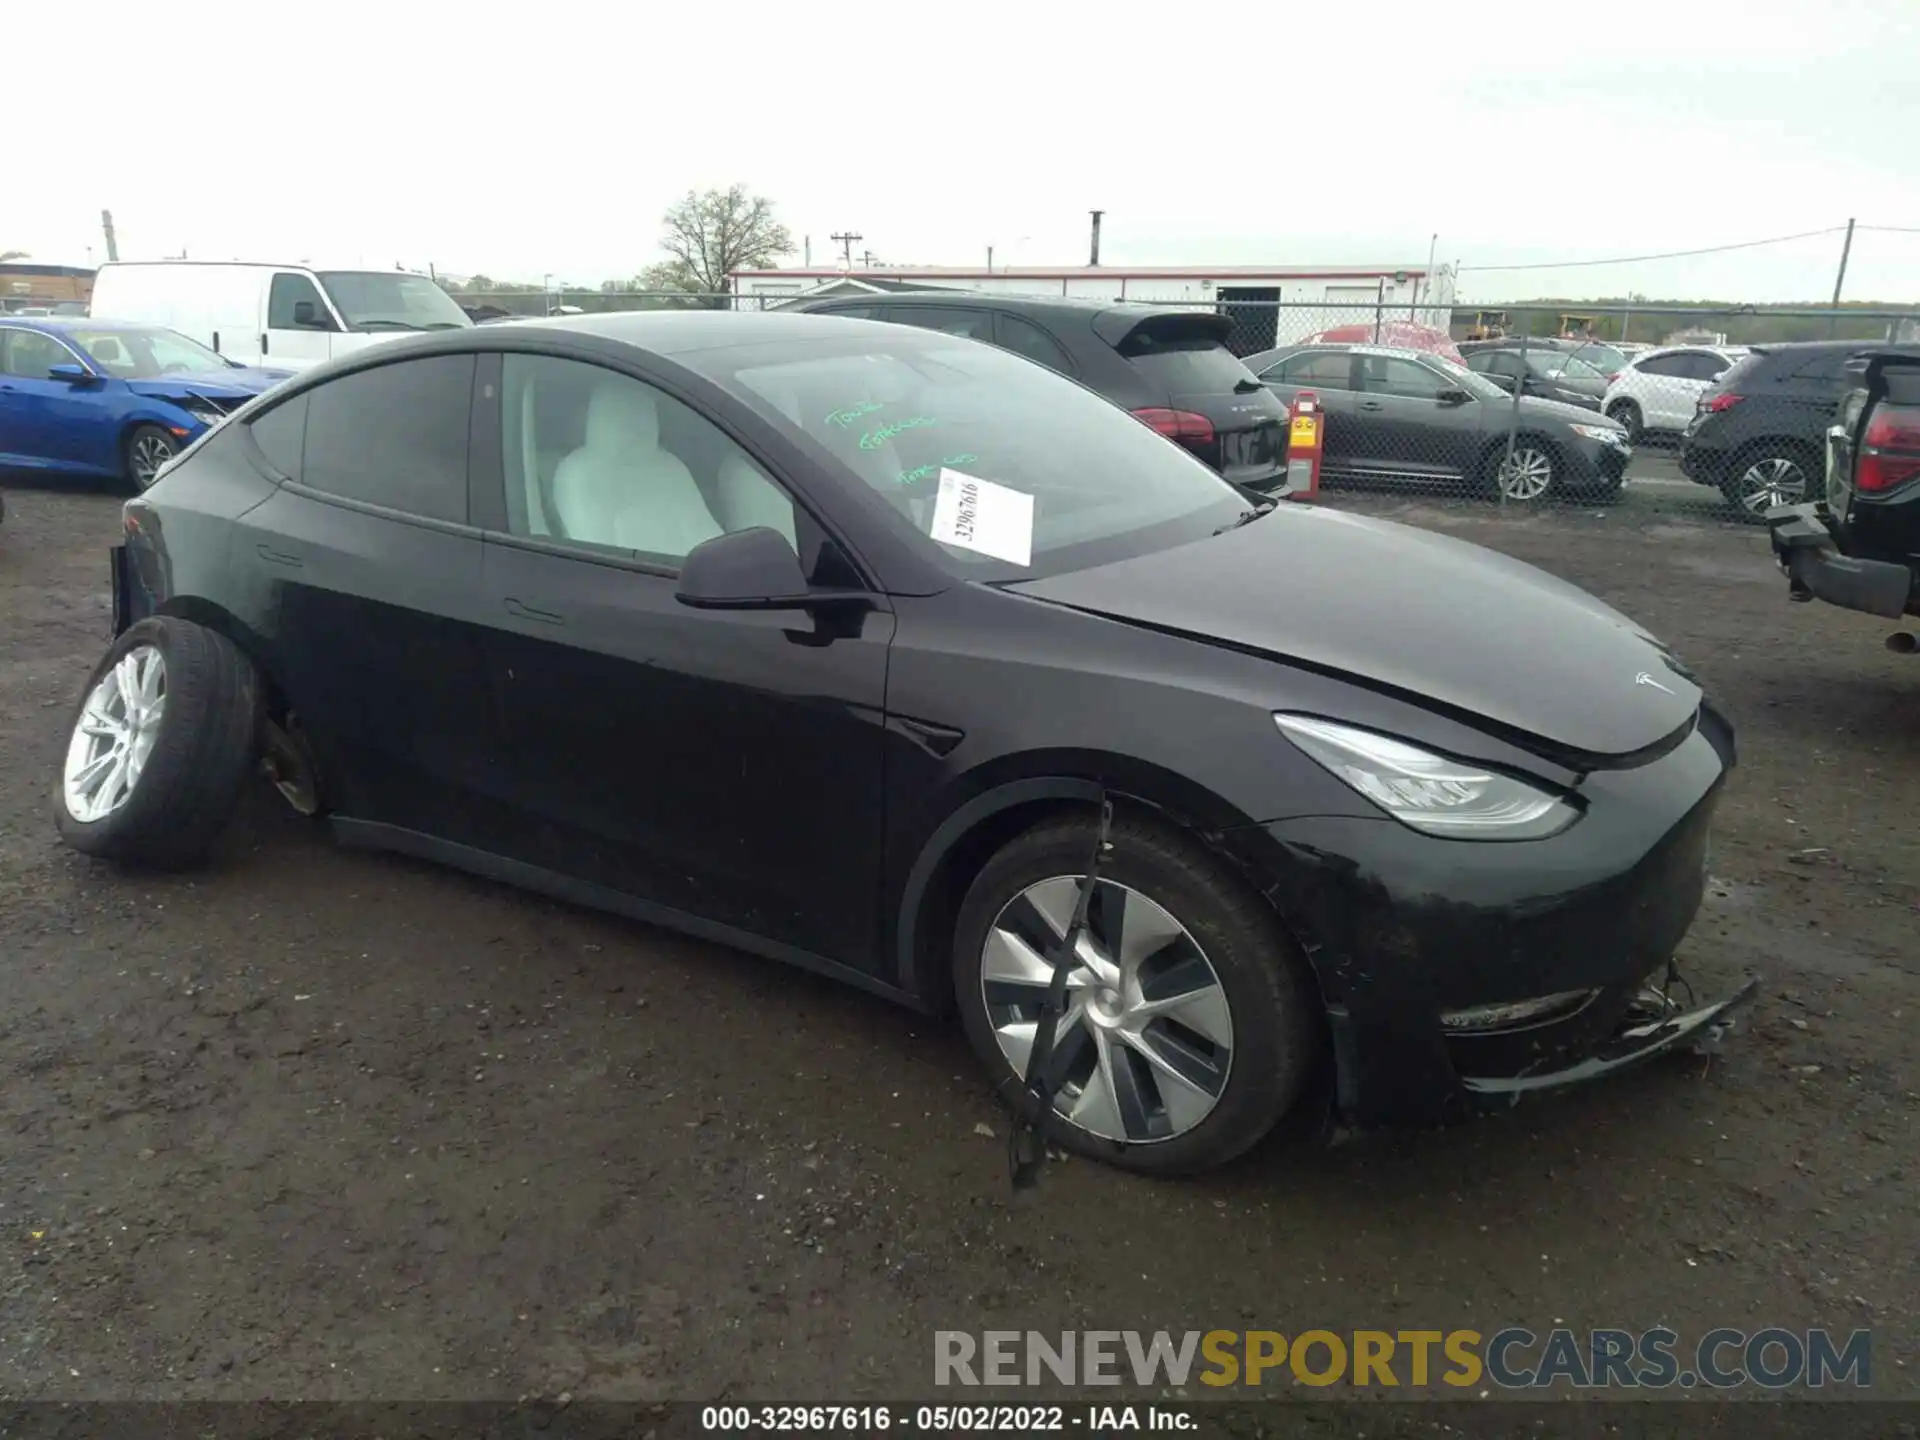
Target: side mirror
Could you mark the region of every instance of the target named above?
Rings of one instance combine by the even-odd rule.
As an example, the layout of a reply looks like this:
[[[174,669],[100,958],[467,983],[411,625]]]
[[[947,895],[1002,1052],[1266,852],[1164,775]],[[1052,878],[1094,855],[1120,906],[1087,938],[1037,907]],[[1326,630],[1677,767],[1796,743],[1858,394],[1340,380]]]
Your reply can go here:
[[[794,548],[775,529],[756,527],[715,536],[694,548],[682,564],[676,596],[679,602],[699,610],[764,610],[805,609],[814,602]]]
[[[96,377],[83,366],[75,363],[64,363],[51,366],[47,373],[49,379],[66,382],[75,385],[84,385],[93,383]]]
[[[293,311],[293,320],[296,327],[313,329],[328,330],[333,329],[330,320],[320,315],[312,301],[300,301],[295,303]]]
[[[1443,406],[1458,406],[1469,402],[1471,398],[1469,392],[1461,388],[1453,387],[1440,390],[1435,399]]]

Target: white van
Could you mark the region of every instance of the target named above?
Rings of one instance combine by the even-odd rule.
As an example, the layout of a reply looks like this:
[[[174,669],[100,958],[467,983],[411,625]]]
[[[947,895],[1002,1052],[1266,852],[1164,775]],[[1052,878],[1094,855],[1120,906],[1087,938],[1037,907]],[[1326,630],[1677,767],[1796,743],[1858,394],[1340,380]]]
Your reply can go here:
[[[92,317],[155,324],[184,333],[243,365],[299,370],[393,335],[468,326],[473,322],[454,300],[429,277],[399,270],[327,269],[259,263],[169,260],[107,262],[97,270],[91,300]]]

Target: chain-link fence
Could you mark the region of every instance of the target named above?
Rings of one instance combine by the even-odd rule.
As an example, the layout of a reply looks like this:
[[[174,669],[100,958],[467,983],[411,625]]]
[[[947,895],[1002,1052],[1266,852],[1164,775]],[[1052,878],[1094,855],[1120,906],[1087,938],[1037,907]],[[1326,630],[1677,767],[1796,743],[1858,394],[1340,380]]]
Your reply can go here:
[[[1920,311],[1809,308],[1547,305],[1442,308],[1233,300],[1157,306],[1166,310],[1220,314],[1231,323],[1225,346],[1283,403],[1311,391],[1324,415],[1322,489],[1531,506],[1563,502],[1699,512],[1733,521],[1755,522],[1770,506],[1815,497],[1821,486],[1825,431],[1841,398],[1843,362],[1862,345],[1920,343]],[[710,296],[615,291],[465,293],[457,297],[477,319],[652,309],[777,309],[797,296]],[[877,319],[897,297],[872,296]]]

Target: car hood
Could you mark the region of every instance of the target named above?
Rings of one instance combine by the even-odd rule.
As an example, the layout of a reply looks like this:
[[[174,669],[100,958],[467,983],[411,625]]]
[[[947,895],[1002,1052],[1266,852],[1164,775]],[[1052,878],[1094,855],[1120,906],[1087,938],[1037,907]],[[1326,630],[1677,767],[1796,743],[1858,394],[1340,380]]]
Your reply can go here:
[[[1615,422],[1597,415],[1593,409],[1569,402],[1556,401],[1534,396],[1526,396],[1521,399],[1521,414],[1523,418],[1530,417],[1554,420],[1567,423],[1618,429],[1624,434],[1624,429]],[[1499,408],[1511,406],[1511,398],[1502,401],[1488,402]],[[1501,423],[1504,429],[1504,418]]]
[[[1587,593],[1523,562],[1437,533],[1351,514],[1282,504],[1274,514],[1213,538],[1093,568],[1011,584],[1011,591],[1136,624],[1270,655],[1462,714],[1573,761],[1602,762],[1642,751],[1667,739],[1696,714],[1703,695],[1665,646],[1635,623]]]
[[[198,395],[213,399],[241,399],[261,393],[295,373],[287,370],[258,368],[234,368],[198,373],[176,373],[150,379],[127,381],[129,388],[137,394],[160,399],[178,399]]]

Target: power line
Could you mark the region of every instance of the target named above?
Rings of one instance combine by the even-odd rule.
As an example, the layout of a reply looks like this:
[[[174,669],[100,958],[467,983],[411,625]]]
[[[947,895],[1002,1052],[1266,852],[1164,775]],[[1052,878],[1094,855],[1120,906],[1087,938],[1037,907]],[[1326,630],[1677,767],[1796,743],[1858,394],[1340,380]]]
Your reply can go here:
[[[1480,266],[1460,266],[1459,270],[1482,272],[1575,268],[1636,263],[1713,254],[1772,245],[1839,233],[1847,227],[1835,226],[1823,229],[1784,236],[1682,251],[1603,259]]]
[[[1908,226],[1862,225],[1856,227],[1861,230],[1889,233],[1920,233],[1920,227]]]

